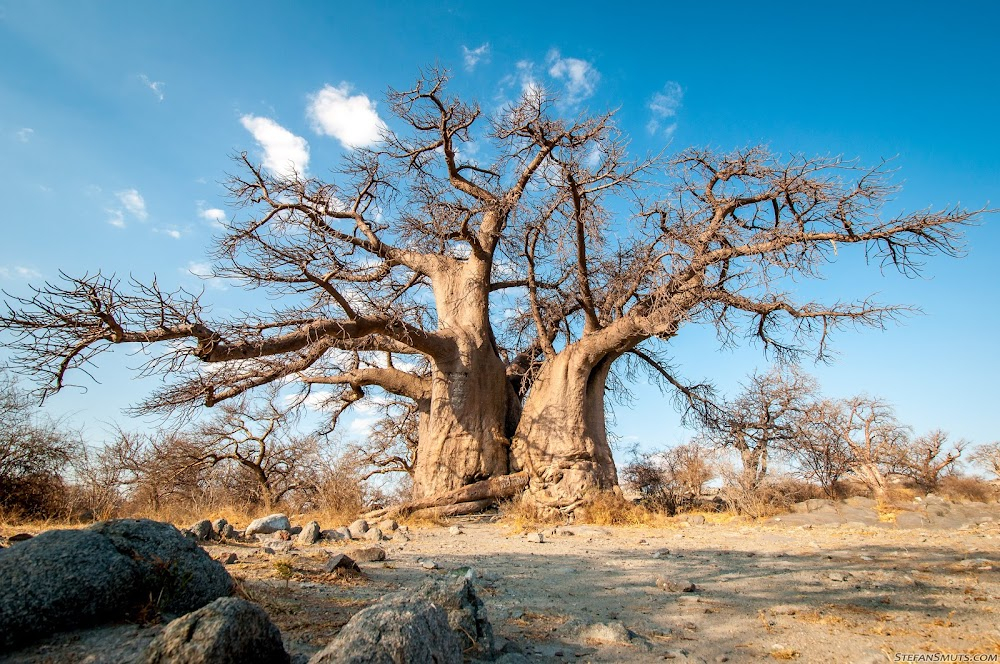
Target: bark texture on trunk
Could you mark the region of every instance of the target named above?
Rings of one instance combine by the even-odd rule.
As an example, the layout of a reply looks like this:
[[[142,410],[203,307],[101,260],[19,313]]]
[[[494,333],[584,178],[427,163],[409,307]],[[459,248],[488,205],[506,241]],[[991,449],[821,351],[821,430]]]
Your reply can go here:
[[[488,314],[488,295],[485,286],[490,267],[487,261],[471,261],[453,271],[443,270],[434,281],[434,291],[439,313],[439,333],[447,339],[446,350],[432,358],[432,384],[428,415],[422,419],[414,475],[414,498],[419,499],[437,495],[492,477],[508,474],[511,422],[516,422],[520,403],[507,378],[505,367],[493,344]]]
[[[567,511],[578,505],[587,494],[596,490],[617,490],[617,474],[607,437],[604,402],[606,381],[613,359],[607,356],[595,362],[578,349],[568,348],[548,360],[534,383],[522,409],[521,419],[512,444],[512,470],[524,470],[531,478],[524,498],[538,507]]]

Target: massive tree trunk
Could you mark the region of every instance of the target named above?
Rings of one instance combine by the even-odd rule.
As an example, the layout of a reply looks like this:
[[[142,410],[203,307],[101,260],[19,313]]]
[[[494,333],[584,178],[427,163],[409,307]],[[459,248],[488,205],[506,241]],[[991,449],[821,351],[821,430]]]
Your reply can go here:
[[[478,481],[508,473],[510,440],[520,407],[519,399],[507,379],[505,367],[493,344],[488,313],[487,275],[490,269],[489,260],[471,260],[463,264],[441,268],[434,281],[440,332],[448,339],[446,349],[432,358],[432,383],[428,414],[421,418],[417,456],[414,472],[414,498],[418,499],[446,492]]]
[[[606,381],[615,355],[606,355],[596,360],[578,347],[569,347],[547,360],[525,401],[520,421],[512,445],[512,469],[528,471],[530,480],[525,498],[543,508],[570,510],[589,493],[596,490],[616,490],[618,485],[616,469],[607,437],[604,402]]]

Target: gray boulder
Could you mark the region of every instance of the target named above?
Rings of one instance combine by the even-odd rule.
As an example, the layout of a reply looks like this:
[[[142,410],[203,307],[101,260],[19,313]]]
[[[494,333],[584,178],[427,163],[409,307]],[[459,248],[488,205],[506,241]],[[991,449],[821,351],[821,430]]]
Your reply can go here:
[[[215,539],[216,532],[211,521],[207,520],[202,520],[190,526],[188,530],[194,534],[198,540],[203,541]]]
[[[108,620],[119,618],[142,600],[138,564],[121,553],[108,539],[96,533],[78,530],[60,530],[45,532],[14,547],[0,550],[0,639],[0,652],[55,632],[96,625]]]
[[[375,542],[384,541],[386,538],[380,529],[376,527],[377,528],[371,528],[364,533],[364,539]]]
[[[239,598],[224,597],[169,623],[160,634],[155,637],[144,653],[143,660],[146,664],[262,664],[289,662],[289,657],[284,648],[280,631],[270,620],[267,614],[257,605]]]
[[[256,534],[270,534],[279,531],[288,531],[291,527],[290,523],[287,516],[283,514],[273,514],[253,520],[246,529],[244,534],[246,538]]]
[[[212,521],[212,527],[216,534],[222,536],[224,531],[225,527],[229,525],[228,521],[224,518],[220,518]]]
[[[367,521],[363,519],[358,519],[349,525],[348,528],[351,534],[351,539],[358,539],[369,530],[369,525]]]
[[[232,579],[221,564],[213,559],[198,545],[185,537],[172,525],[145,519],[121,519],[94,524],[87,530],[105,536],[121,554],[135,562],[139,576],[137,591],[147,600],[155,603],[160,613],[178,615],[197,609],[218,598],[232,594]]]
[[[353,548],[346,551],[346,554],[355,560],[361,562],[377,562],[386,560],[386,553],[384,549],[380,547],[364,547],[362,548]]]
[[[237,539],[239,535],[232,525],[226,523],[220,527],[218,531],[220,538],[225,539]]]
[[[398,595],[426,600],[443,609],[447,613],[448,624],[462,643],[463,651],[475,653],[482,657],[491,657],[495,654],[494,637],[491,624],[488,619],[484,602],[477,596],[473,584],[466,575],[430,580],[426,581],[414,591],[407,591]]]
[[[450,628],[446,611],[427,600],[395,595],[359,612],[342,629],[335,639],[309,660],[309,664],[406,664],[420,662],[433,662],[437,664],[461,664],[463,660],[461,641]]]
[[[311,545],[316,543],[321,537],[321,530],[317,521],[310,521],[297,536],[297,542],[302,545]]]
[[[393,519],[386,519],[378,523],[378,527],[382,530],[388,532],[392,532],[396,531],[399,527],[398,523]]]

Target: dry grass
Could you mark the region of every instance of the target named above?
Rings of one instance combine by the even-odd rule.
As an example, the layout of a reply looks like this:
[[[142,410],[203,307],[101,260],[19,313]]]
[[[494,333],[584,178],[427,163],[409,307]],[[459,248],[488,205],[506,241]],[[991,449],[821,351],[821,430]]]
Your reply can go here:
[[[662,526],[668,523],[668,518],[661,513],[653,512],[640,505],[633,502],[616,493],[605,492],[591,494],[576,512],[576,518],[577,522],[605,526]]]
[[[499,506],[501,521],[516,532],[521,532],[536,529],[540,526],[551,526],[565,523],[565,517],[555,511],[543,511],[521,499],[515,499],[501,502]]]

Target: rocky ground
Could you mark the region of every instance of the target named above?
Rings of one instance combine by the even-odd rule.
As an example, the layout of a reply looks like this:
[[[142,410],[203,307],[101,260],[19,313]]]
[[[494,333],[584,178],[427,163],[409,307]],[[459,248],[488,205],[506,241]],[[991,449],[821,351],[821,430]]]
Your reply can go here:
[[[393,591],[414,587],[427,578],[466,574],[473,577],[501,646],[539,662],[743,661],[765,659],[812,661],[887,662],[898,653],[1000,653],[997,611],[1000,603],[1000,510],[994,505],[955,506],[937,500],[893,513],[878,512],[866,501],[836,505],[823,501],[800,505],[795,513],[752,525],[712,516],[681,520],[661,528],[570,526],[523,532],[486,520],[413,528],[384,541],[322,541],[312,546],[276,538],[253,543],[210,542],[203,545],[214,558],[236,558],[225,568],[238,580],[241,594],[263,606],[281,632],[293,660],[303,661],[324,647],[355,613]],[[131,624],[61,635],[0,658],[5,662],[126,661],[162,627]],[[325,570],[331,555],[376,545],[385,551],[385,561],[359,562],[362,575]]]

